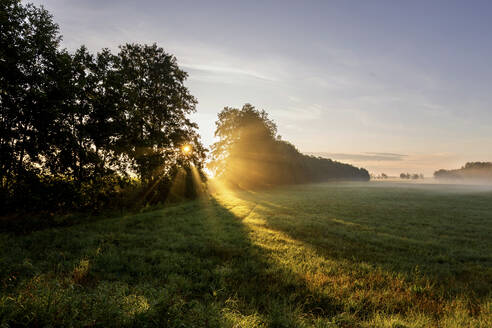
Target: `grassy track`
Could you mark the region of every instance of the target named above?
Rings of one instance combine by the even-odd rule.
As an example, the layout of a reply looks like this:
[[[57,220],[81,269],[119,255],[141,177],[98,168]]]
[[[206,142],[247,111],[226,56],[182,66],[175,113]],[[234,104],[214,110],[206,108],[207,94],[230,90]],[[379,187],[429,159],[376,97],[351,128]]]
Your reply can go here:
[[[380,327],[492,327],[492,192],[454,186],[371,183],[338,183],[295,186],[259,192],[229,192],[220,190],[209,198],[147,213],[103,220],[76,226],[39,231],[23,236],[0,235],[0,325],[129,326],[210,327]]]

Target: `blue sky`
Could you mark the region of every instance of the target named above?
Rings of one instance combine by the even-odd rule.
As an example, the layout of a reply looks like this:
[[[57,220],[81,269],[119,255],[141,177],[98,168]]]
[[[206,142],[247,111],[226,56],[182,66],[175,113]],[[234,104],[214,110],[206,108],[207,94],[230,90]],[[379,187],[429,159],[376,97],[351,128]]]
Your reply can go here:
[[[319,153],[364,167],[376,173],[422,172],[430,176],[435,169],[459,167],[467,161],[492,161],[492,18],[492,1],[177,1],[108,1],[38,0],[33,3],[44,5],[54,16],[64,38],[63,45],[72,50],[84,43],[94,53],[104,47],[116,50],[118,45],[127,42],[156,43],[177,57],[181,67],[189,73],[188,86],[199,102],[194,119],[198,122],[205,145],[212,144],[216,115],[224,106],[239,107],[248,102],[267,111],[279,126],[279,133],[302,151]]]

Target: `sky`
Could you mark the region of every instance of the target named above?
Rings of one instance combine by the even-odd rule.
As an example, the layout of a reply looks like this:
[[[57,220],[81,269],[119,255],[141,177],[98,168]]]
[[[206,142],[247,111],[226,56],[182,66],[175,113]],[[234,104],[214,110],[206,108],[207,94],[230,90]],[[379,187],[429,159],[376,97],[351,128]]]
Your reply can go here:
[[[277,125],[282,138],[291,142],[302,152],[324,156],[365,168],[376,174],[398,175],[402,172],[432,174],[435,170],[457,168],[469,161],[492,161],[492,39],[491,1],[414,0],[410,1],[286,1],[186,1],[142,0],[138,1],[68,0],[35,0],[34,4],[43,6],[53,14],[63,36],[63,46],[72,51],[83,44],[94,53],[105,47],[117,51],[118,45],[130,42],[157,44],[176,57],[181,68],[189,73],[186,85],[199,102],[193,118],[199,125],[203,143],[207,146],[214,142],[214,132],[217,113],[227,106],[240,108],[245,102],[266,110]]]

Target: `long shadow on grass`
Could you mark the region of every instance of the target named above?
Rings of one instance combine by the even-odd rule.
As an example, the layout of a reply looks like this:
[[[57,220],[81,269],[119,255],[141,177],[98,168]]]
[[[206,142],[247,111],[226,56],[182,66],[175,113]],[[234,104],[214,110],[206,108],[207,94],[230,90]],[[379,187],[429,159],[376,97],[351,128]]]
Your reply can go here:
[[[269,259],[269,254],[264,248],[251,241],[252,230],[242,222],[256,209],[253,203],[227,203],[231,207],[227,208],[211,197],[200,202],[201,209],[193,219],[198,235],[186,236],[191,239],[186,250],[201,260],[199,266],[190,272],[178,273],[185,279],[189,279],[191,288],[187,288],[187,302],[195,300],[216,311],[212,316],[210,312],[198,325],[210,325],[212,319],[218,325],[225,324],[233,326],[255,326],[263,323],[273,327],[297,327],[301,325],[300,321],[308,317],[325,316],[330,318],[343,311],[342,305],[332,298],[308,288],[305,281],[287,268],[277,265]],[[196,324],[196,312],[191,318]]]
[[[350,286],[339,285],[340,289],[346,288],[346,292],[339,294],[341,303],[344,298],[360,298],[354,302],[363,304],[364,311],[380,311],[392,313],[404,313],[414,311],[424,312],[438,317],[450,309],[451,303],[457,300],[463,302],[469,315],[479,315],[480,308],[484,309],[492,291],[492,269],[489,263],[490,258],[484,253],[483,262],[467,263],[457,255],[455,259],[449,255],[450,251],[438,242],[428,243],[417,238],[413,239],[386,232],[378,232],[377,227],[371,227],[368,223],[362,224],[349,218],[338,219],[334,217],[321,218],[331,223],[299,217],[302,213],[290,208],[283,203],[276,203],[264,194],[260,194],[244,191],[235,196],[243,201],[256,203],[256,211],[265,227],[286,235],[302,244],[308,249],[313,249],[319,258],[335,265],[338,269],[336,275],[326,275],[319,273],[317,277],[331,284],[337,284],[336,279],[345,279]],[[345,310],[352,311],[351,307],[345,306]]]
[[[1,272],[2,282],[11,284],[0,293],[1,324],[36,326],[54,325],[69,326],[99,325],[104,326],[153,326],[176,327],[253,326],[263,324],[274,327],[295,327],[308,316],[333,316],[342,311],[342,306],[333,298],[308,288],[305,281],[288,269],[269,260],[266,250],[251,241],[251,231],[242,221],[253,209],[245,206],[244,216],[225,208],[214,199],[202,200],[165,210],[141,214],[123,219],[111,219],[74,227],[41,231],[26,236],[12,237],[6,244],[11,248],[2,252],[3,265]],[[14,284],[6,281],[14,276],[17,280]]]
[[[153,280],[155,285],[162,286],[162,292],[168,296],[156,298],[149,310],[136,319],[142,322],[153,322],[160,326],[169,326],[192,325],[202,327],[226,326],[249,327],[265,324],[272,327],[301,327],[301,321],[312,320],[317,317],[332,318],[343,311],[343,304],[326,294],[309,288],[305,280],[287,267],[279,265],[272,259],[270,252],[252,240],[252,230],[242,221],[255,211],[255,203],[237,202],[233,196],[227,203],[228,208],[213,198],[203,198],[188,212],[164,219],[175,221],[166,223],[156,219],[155,235],[163,238],[150,245],[155,255],[143,255],[143,262],[155,261],[151,268],[137,270],[152,273],[147,281]]]
[[[426,266],[428,262],[409,251],[411,243],[394,237],[388,249],[375,247],[365,250],[370,243],[350,239],[351,230],[342,223],[335,224],[341,229],[331,232],[321,226],[293,223],[290,208],[260,194],[242,192],[220,202],[212,198],[121,219],[106,220],[68,228],[47,230],[11,239],[4,244],[9,248],[1,252],[0,278],[4,284],[13,275],[18,282],[0,291],[0,310],[6,323],[14,325],[46,325],[75,326],[90,325],[113,326],[153,326],[176,327],[252,326],[264,323],[270,326],[293,327],[317,317],[331,318],[346,311],[355,321],[348,321],[347,326],[356,326],[356,320],[366,320],[374,312],[406,314],[414,309],[436,315],[445,310],[441,303],[448,301],[453,295],[438,293],[441,288],[454,289],[454,295],[480,296],[478,287],[463,285],[461,291],[449,280],[442,282],[431,276],[429,280],[415,278],[415,273],[381,257],[409,258]],[[473,276],[469,280],[490,289],[490,282]],[[32,321],[25,321],[25,312],[32,316]],[[460,278],[451,272],[450,277]]]

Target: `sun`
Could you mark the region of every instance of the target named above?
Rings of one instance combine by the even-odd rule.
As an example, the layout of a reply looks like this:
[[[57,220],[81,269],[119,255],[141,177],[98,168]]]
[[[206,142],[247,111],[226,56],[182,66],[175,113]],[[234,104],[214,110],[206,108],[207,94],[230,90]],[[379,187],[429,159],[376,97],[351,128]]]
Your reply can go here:
[[[192,149],[190,145],[184,145],[183,147],[182,145],[182,150],[183,154],[187,155],[190,154]]]

